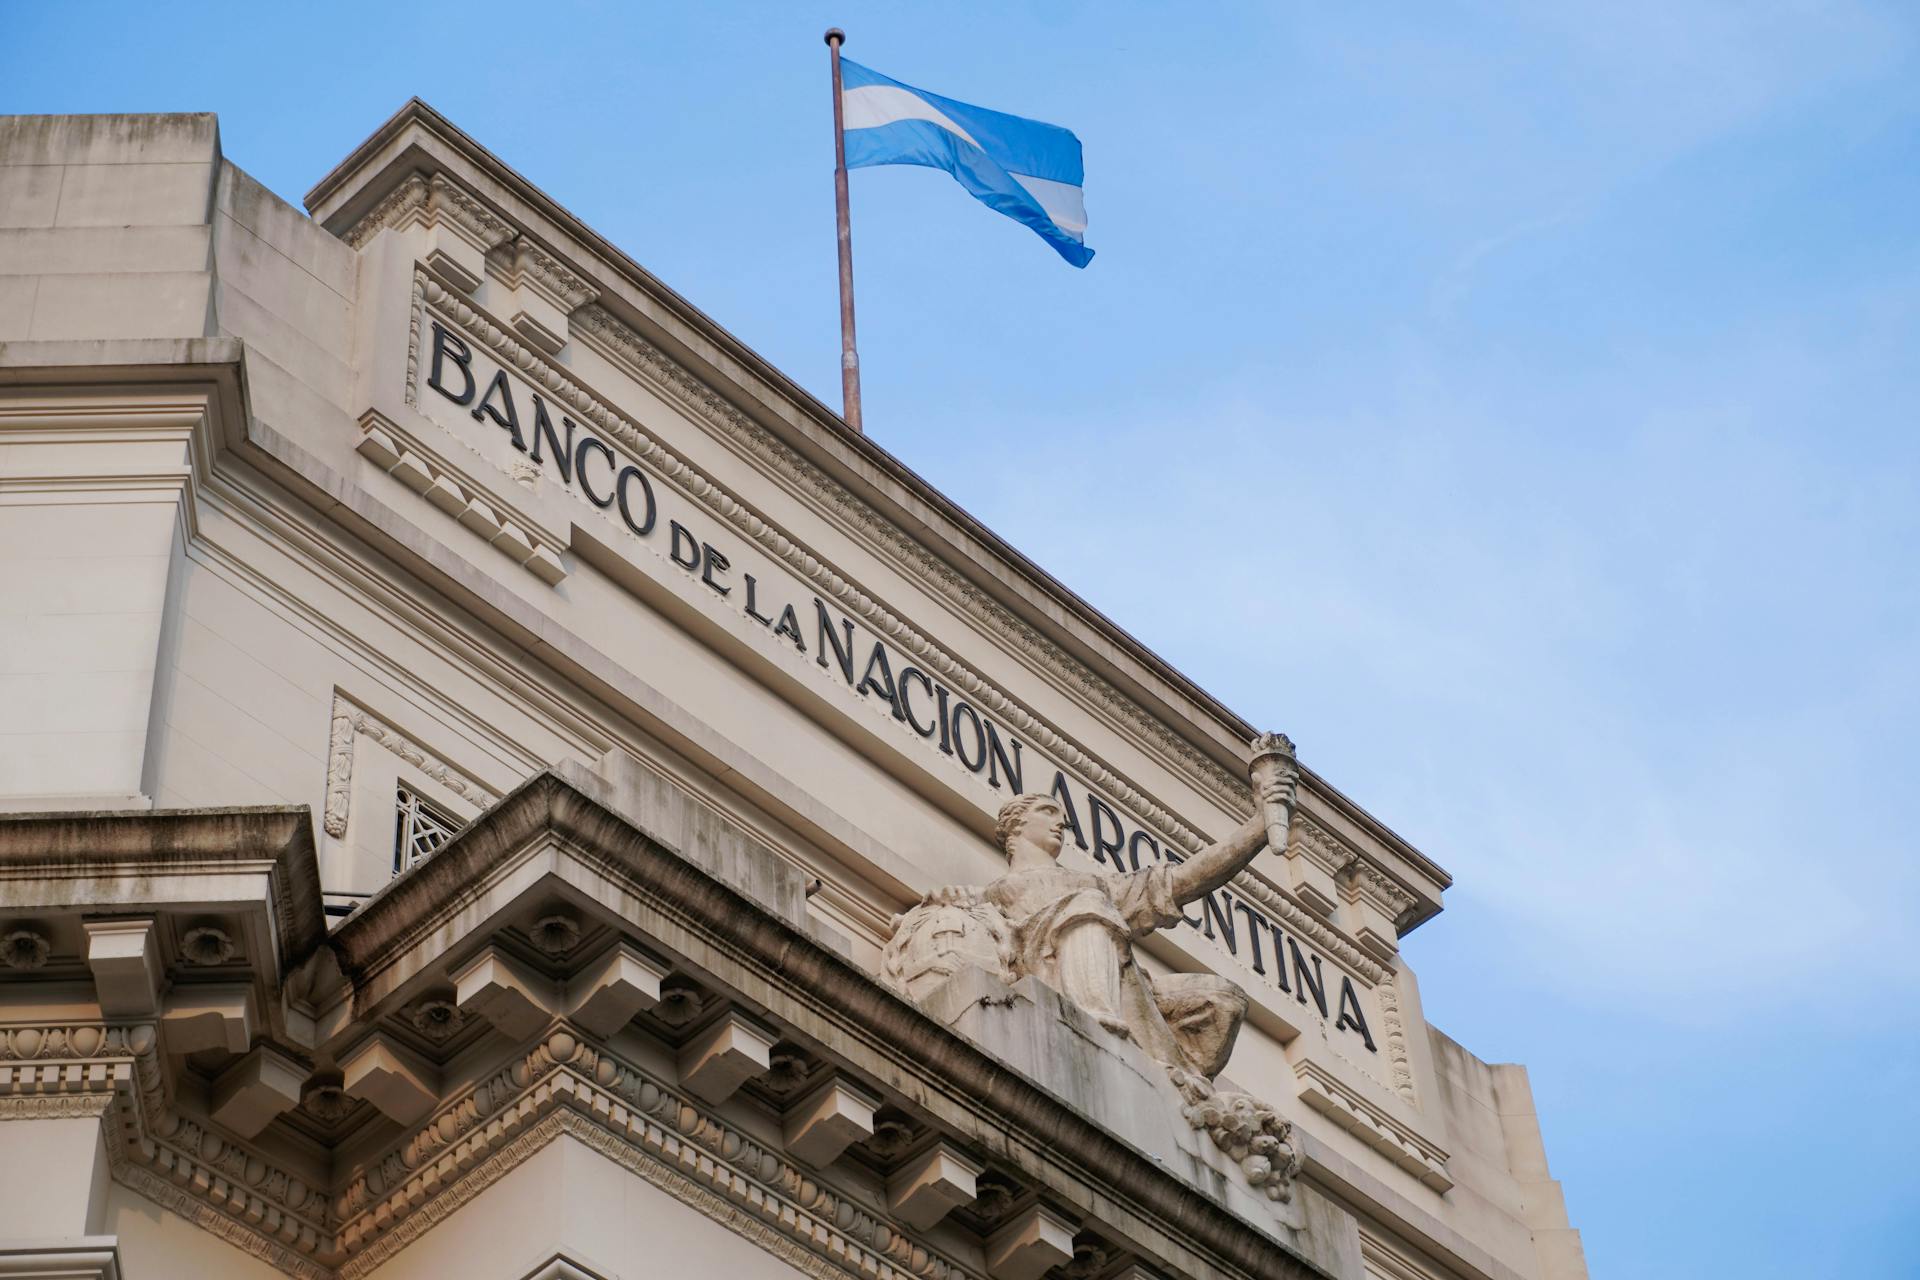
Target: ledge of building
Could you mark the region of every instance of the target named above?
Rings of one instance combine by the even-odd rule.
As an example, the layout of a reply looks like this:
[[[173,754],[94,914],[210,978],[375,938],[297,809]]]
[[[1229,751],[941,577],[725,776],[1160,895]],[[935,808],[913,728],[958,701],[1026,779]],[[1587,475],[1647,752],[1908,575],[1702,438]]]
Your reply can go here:
[[[959,1141],[1008,1161],[1066,1202],[1114,1206],[1107,1223],[1134,1222],[1248,1275],[1318,1275],[1321,1269],[1284,1243],[1275,1227],[1256,1225],[1224,1206],[1160,1158],[1135,1147],[1023,1073],[940,1022],[860,969],[807,916],[803,879],[746,833],[617,752],[593,770],[544,771],[530,778],[341,923],[328,938],[360,1009],[389,997],[387,974],[412,968],[409,952],[422,940],[469,933],[459,922],[493,917],[502,907],[479,886],[502,876],[502,868],[545,842],[584,852],[621,893],[673,923],[669,938],[639,937],[639,944],[685,953],[697,968],[740,983],[745,1007],[809,1043],[826,1046],[862,1078],[936,1113]],[[435,949],[442,958],[466,946],[465,937]],[[1065,1169],[1082,1189],[1060,1182]]]
[[[198,876],[212,866],[267,865],[281,908],[276,924],[281,941],[281,964],[289,967],[307,958],[325,937],[325,918],[309,809],[304,806],[247,806],[168,810],[111,810],[65,813],[0,813],[0,880],[26,883],[68,898],[72,906],[86,906],[89,883],[111,879],[146,887],[155,906],[171,900],[166,878]],[[114,904],[117,910],[130,909],[123,900]],[[0,901],[11,901],[15,894],[4,893]]]
[[[238,339],[226,337],[175,338],[24,341],[0,342],[0,381],[17,382],[31,381],[30,375],[39,371],[59,371],[64,381],[84,384],[94,382],[124,382],[127,370],[151,370],[158,378],[177,370],[188,376],[195,370],[213,366],[241,366],[244,344]]]

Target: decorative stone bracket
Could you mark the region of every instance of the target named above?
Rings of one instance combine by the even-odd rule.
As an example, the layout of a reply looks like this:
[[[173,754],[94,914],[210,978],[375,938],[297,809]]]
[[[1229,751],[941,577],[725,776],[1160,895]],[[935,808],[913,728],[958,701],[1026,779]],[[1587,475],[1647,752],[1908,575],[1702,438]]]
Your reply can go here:
[[[451,475],[450,470],[419,448],[402,443],[404,432],[371,408],[361,416],[363,433],[355,451],[424,498],[551,587],[568,577],[569,570],[555,546],[499,512],[474,489]]]

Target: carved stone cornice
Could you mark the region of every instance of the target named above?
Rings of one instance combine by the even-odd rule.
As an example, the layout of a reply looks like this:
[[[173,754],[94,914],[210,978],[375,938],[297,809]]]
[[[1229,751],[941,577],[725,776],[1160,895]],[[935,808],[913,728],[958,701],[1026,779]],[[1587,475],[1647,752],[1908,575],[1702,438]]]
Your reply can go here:
[[[1306,818],[1296,814],[1290,830],[1288,853],[1293,853],[1296,849],[1331,876],[1339,876],[1359,860],[1359,854],[1338,837]]]
[[[1256,871],[1248,871],[1231,883],[1229,888],[1261,906],[1280,924],[1303,941],[1310,941],[1325,954],[1370,983],[1379,983],[1388,971],[1324,921],[1309,912],[1269,883]]]
[[[462,187],[438,172],[429,178],[417,173],[409,176],[341,236],[350,247],[361,250],[381,229],[401,229],[416,223],[431,226],[444,222],[453,225],[482,249],[490,249],[514,237],[514,227]]]
[[[356,250],[363,248],[382,229],[397,228],[426,207],[430,189],[424,176],[416,173],[405,179],[341,236],[344,242]]]
[[[522,233],[498,250],[502,276],[509,283],[526,283],[546,296],[565,313],[571,313],[598,297],[598,290],[593,284],[572,270],[544,248]]]
[[[599,884],[591,899],[622,903],[616,920],[599,911],[593,925],[636,930],[632,941],[707,966],[715,1000],[751,1000],[802,1053],[831,1043],[840,1075],[912,1107],[942,1142],[1004,1166],[1067,1213],[1095,1214],[1125,1247],[1184,1259],[1184,1272],[1241,1276],[1311,1274],[1304,1260],[1179,1171],[1158,1162],[923,1012],[902,1002],[810,929],[803,879],[731,825],[687,814],[700,839],[669,825],[658,838],[605,805],[619,795],[666,815],[683,809],[632,774],[538,774],[363,906],[327,939],[349,988],[335,993],[367,1014],[312,1051],[322,1070],[303,1081],[301,1096],[340,1086],[332,1061],[415,1009],[448,979],[432,968],[403,987],[380,987],[390,969],[409,971],[425,945],[435,957],[485,939],[446,940],[456,918],[553,919],[559,910],[518,878],[551,856],[570,884]],[[355,1154],[350,1172],[335,1182],[308,1145],[285,1146],[280,1128],[246,1139],[201,1112],[209,1103],[200,1086],[172,1091],[183,1061],[168,1039],[182,1022],[79,1022],[0,1027],[0,1116],[105,1116],[112,1177],[286,1274],[309,1280],[362,1277],[551,1138],[563,1133],[590,1145],[822,1280],[849,1273],[893,1280],[982,1280],[974,1262],[928,1245],[856,1178],[844,1181],[695,1094],[684,1056],[663,1072],[647,1055],[619,1053],[557,1004],[533,1041],[447,1095],[425,1085],[430,1107],[384,1150]],[[1242,1125],[1224,1107],[1199,1122],[1269,1197],[1288,1188],[1269,1153],[1237,1150],[1243,1141],[1284,1145],[1277,1116]]]
[[[287,1275],[313,1280],[363,1277],[554,1138],[568,1133],[821,1280],[853,1274],[900,1280],[984,1280],[976,1271],[909,1235],[871,1208],[742,1130],[669,1082],[615,1055],[566,1023],[552,1027],[525,1053],[445,1102],[438,1111],[331,1195],[291,1174],[263,1153],[170,1106],[162,1087],[164,1071],[152,1026],[87,1024],[0,1028],[0,1120],[101,1116],[119,1104],[125,1120],[108,1139],[113,1178]]]
[[[214,1128],[207,1120],[175,1109],[166,1093],[166,1073],[152,1041],[133,1056],[133,1086],[120,1095],[126,1119],[125,1141],[108,1144],[114,1176],[288,1274],[319,1280],[331,1273],[323,1262],[335,1249],[334,1221],[324,1189],[284,1168],[254,1144],[242,1142]]]
[[[19,1096],[0,1094],[0,1120],[95,1118],[101,1116],[112,1108],[114,1099],[110,1093],[69,1095],[35,1095]]]
[[[108,1133],[107,1150],[114,1177],[285,1272],[308,1280],[325,1280],[332,1273],[306,1256],[325,1247],[329,1238],[324,1197],[247,1147],[172,1109],[154,1026],[90,1022],[0,1028],[0,1122],[14,1119],[95,1117],[117,1109],[124,1119]]]
[[[1346,869],[1345,882],[1349,894],[1366,900],[1376,907],[1389,921],[1397,921],[1414,903],[1413,896],[1377,869],[1362,861],[1355,861]]]
[[[1446,1169],[1450,1154],[1341,1081],[1338,1077],[1310,1059],[1303,1058],[1294,1063],[1300,1100],[1431,1188],[1443,1193],[1451,1189],[1455,1182]]]
[[[117,1236],[71,1236],[64,1239],[0,1242],[0,1276],[13,1280],[122,1280]]]
[[[429,208],[433,215],[446,218],[460,225],[485,247],[490,248],[512,237],[516,233],[513,226],[461,186],[440,173],[435,173],[429,183],[430,191]]]
[[[0,1119],[98,1117],[120,1102],[127,1116],[124,1130],[109,1140],[109,1160],[115,1179],[271,1266],[303,1280],[363,1277],[554,1138],[568,1133],[821,1280],[855,1274],[904,1280],[980,1280],[978,1274],[912,1237],[784,1155],[714,1116],[710,1108],[563,1025],[552,1028],[525,1054],[445,1103],[437,1113],[331,1196],[288,1173],[258,1151],[167,1105],[151,1026],[12,1027],[0,1032]]]
[[[203,1187],[190,1179],[185,1185],[132,1164],[124,1147],[109,1143],[109,1156],[113,1179],[275,1269],[298,1280],[334,1280],[335,1271],[298,1254],[275,1240],[268,1232],[230,1214],[197,1193],[210,1193],[216,1185],[210,1181]],[[223,1178],[218,1185],[223,1191],[231,1186]]]
[[[532,1050],[456,1098],[337,1194],[341,1248],[351,1259],[339,1269],[344,1280],[368,1274],[438,1220],[560,1133],[565,1131],[793,1262],[809,1274],[825,1277],[852,1274],[908,1280],[980,1280],[978,1273],[900,1230],[864,1204],[833,1188],[822,1176],[715,1116],[709,1107],[562,1024],[551,1028]],[[754,1220],[761,1230],[741,1230]]]
[[[699,1176],[705,1172],[720,1173],[722,1167],[670,1165],[656,1155],[637,1148],[590,1117],[571,1108],[555,1109],[521,1131],[433,1199],[339,1269],[339,1280],[361,1280],[434,1225],[451,1215],[558,1138],[570,1137],[577,1140],[815,1280],[848,1280],[850,1270],[767,1220],[718,1193]],[[891,1279],[900,1273],[889,1270],[870,1274]]]

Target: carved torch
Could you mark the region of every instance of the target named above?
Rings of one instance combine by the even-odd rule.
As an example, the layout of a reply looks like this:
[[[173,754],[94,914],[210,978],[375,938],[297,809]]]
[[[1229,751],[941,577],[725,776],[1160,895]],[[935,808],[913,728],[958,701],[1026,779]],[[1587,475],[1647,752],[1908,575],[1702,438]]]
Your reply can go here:
[[[1284,800],[1262,800],[1269,845],[1275,853],[1284,855],[1288,844],[1288,835],[1299,774],[1294,745],[1286,735],[1279,733],[1264,733],[1252,740],[1253,756],[1249,764],[1250,777],[1257,796],[1263,793],[1269,780],[1278,779],[1284,783]]]

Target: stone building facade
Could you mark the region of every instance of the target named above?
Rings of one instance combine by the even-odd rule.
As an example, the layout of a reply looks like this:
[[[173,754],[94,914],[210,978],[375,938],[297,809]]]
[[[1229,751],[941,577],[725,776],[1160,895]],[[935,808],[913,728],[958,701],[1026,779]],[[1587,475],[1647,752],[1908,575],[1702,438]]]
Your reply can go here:
[[[1427,1023],[1399,938],[1440,911],[1448,874],[1291,754],[1256,796],[1254,731],[423,103],[410,103],[291,209],[223,158],[212,116],[17,117],[0,120],[0,1161],[0,1276],[638,1278],[673,1274],[999,1280],[1316,1276],[1352,1280],[1567,1280],[1587,1273],[1544,1153],[1524,1069],[1484,1063]],[[1211,841],[1252,831],[1214,880]]]

